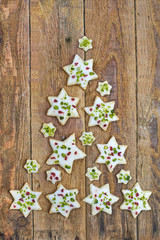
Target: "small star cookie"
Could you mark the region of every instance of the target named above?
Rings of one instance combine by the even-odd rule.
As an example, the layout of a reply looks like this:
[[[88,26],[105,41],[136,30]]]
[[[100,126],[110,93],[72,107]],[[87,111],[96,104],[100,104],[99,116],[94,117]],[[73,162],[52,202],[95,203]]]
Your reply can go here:
[[[101,176],[101,171],[96,168],[98,167],[91,167],[93,168],[88,168],[87,171],[86,175],[89,179],[90,181],[99,180],[100,174]]]
[[[79,48],[83,49],[85,51],[89,51],[87,50],[92,49],[92,40],[88,38],[85,36],[77,41],[79,41]]]
[[[82,87],[82,89],[86,90],[89,81],[99,78],[93,70],[93,59],[88,60],[84,61],[76,54],[74,58],[73,63],[62,68],[64,69],[64,70],[69,76],[67,85],[75,85],[77,84]]]
[[[59,94],[58,97],[48,97],[48,99],[51,105],[51,108],[48,110],[47,115],[49,116],[53,116],[57,117],[57,118],[62,125],[66,125],[65,124],[69,118],[69,117],[73,117],[75,118],[79,117],[78,113],[76,109],[76,106],[79,100],[79,98],[73,97],[69,97],[67,93],[64,88],[63,88]]]
[[[112,88],[112,86],[106,81],[102,82],[99,82],[98,84],[98,88],[96,90],[102,95],[100,96],[109,95]]]
[[[105,103],[100,99],[102,98],[96,97],[93,106],[87,107],[84,108],[85,112],[89,115],[90,115],[89,123],[88,126],[93,126],[98,125],[105,131],[106,131],[109,124],[109,122],[115,121],[119,120],[119,119],[114,112],[114,107],[115,103],[114,101]]]
[[[79,138],[81,141],[83,146],[87,146],[85,145],[91,146],[93,142],[95,139],[95,137],[94,137],[92,132],[83,132],[82,136]]]
[[[126,171],[122,169],[121,170],[116,176],[118,180],[118,183],[122,183],[127,184],[132,178],[130,174],[130,171]]]
[[[124,155],[124,153],[127,148],[127,146],[125,145],[118,145],[117,141],[116,141],[115,137],[112,137],[107,144],[97,144],[97,146],[101,154],[100,155],[96,161],[97,163],[104,164],[108,167],[109,172],[112,172],[117,164],[126,164],[126,160],[123,155]]]
[[[31,190],[28,184],[29,183],[25,183],[21,190],[10,190],[11,195],[13,196],[14,200],[10,208],[11,209],[18,209],[22,212],[25,217],[27,217],[32,210],[41,210],[41,208],[38,202],[38,199],[41,194],[41,192],[35,192]]]
[[[39,168],[40,168],[40,166],[36,160],[29,160],[29,158],[26,162],[26,165],[25,163],[24,167],[28,172],[29,173],[37,173]]]
[[[81,159],[82,159],[87,155],[79,149],[75,144],[75,134],[71,134],[65,141],[58,141],[54,139],[50,139],[50,144],[53,150],[53,153],[49,158],[46,163],[49,165],[58,164],[63,168],[67,171],[66,172],[70,174],[72,170],[72,167],[74,160]]]
[[[61,179],[61,172],[53,167],[49,170],[47,172],[46,170],[47,176],[47,180],[50,181],[54,184],[58,181],[62,180]]]
[[[140,186],[138,182],[137,182],[134,187],[130,190],[122,190],[122,192],[124,196],[124,201],[122,205],[120,207],[121,210],[130,210],[134,218],[136,218],[141,211],[144,210],[151,210],[151,208],[147,202],[149,198],[152,193],[151,191],[143,191]]]
[[[98,213],[102,211],[108,213],[108,214],[112,214],[112,204],[113,204],[119,200],[119,198],[111,194],[110,191],[109,184],[106,184],[99,188],[95,186],[92,184],[90,184],[90,193],[87,197],[82,200],[92,206],[92,215],[96,215]]]
[[[52,205],[50,211],[50,213],[59,213],[63,215],[64,217],[68,218],[71,211],[72,210],[80,207],[80,205],[76,199],[76,195],[78,194],[78,189],[74,189],[68,190],[61,184],[59,184],[55,193],[47,195],[46,198],[50,201]]]
[[[44,123],[42,128],[41,131],[44,135],[44,137],[54,137],[55,131],[56,131],[56,127],[52,124],[52,122],[48,123]]]

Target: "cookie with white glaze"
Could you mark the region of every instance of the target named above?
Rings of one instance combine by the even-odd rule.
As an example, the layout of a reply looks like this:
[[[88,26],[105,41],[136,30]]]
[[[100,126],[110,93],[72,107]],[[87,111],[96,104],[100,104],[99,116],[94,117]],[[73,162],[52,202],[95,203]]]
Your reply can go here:
[[[97,90],[96,88],[97,92],[98,92],[102,95],[101,96],[109,95],[112,88],[112,86],[106,81],[102,82],[99,82],[98,85]]]
[[[29,173],[37,173],[39,168],[40,168],[40,167],[39,163],[35,160],[30,160],[29,158],[26,162],[26,165],[25,163],[24,167],[28,172]]]
[[[52,122],[48,123],[44,123],[42,128],[41,131],[45,138],[46,137],[54,137],[55,131],[56,131],[56,127],[52,124]]]
[[[54,184],[59,181],[61,180],[61,171],[58,170],[53,167],[49,170],[47,172],[46,170],[47,176],[47,180],[52,182]]]
[[[85,145],[91,146],[93,142],[95,139],[95,137],[94,137],[92,132],[83,132],[80,138],[79,138],[82,143],[83,146],[87,146]]]
[[[89,168],[87,170],[86,176],[88,177],[90,181],[99,180],[100,174],[101,176],[101,171],[97,169],[96,165],[95,167]]]
[[[93,48],[92,45],[92,40],[88,38],[85,36],[84,37],[78,40],[79,44],[79,48],[83,49],[85,52],[88,51],[88,50]]]
[[[127,184],[132,178],[130,174],[130,171],[126,171],[122,169],[121,170],[116,176],[118,180],[118,184],[119,183]]]

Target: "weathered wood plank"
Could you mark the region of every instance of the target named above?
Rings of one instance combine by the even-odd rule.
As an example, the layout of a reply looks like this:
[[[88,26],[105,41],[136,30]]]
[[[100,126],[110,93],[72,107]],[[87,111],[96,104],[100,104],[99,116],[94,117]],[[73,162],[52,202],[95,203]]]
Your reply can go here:
[[[29,75],[29,60],[30,62],[29,53],[29,0],[24,1],[17,0],[13,1],[1,1],[0,6],[0,84],[1,88],[0,99],[0,107],[1,111],[0,118],[0,182],[1,186],[0,201],[0,239],[31,239],[32,229],[32,218],[31,214],[26,220],[19,211],[12,211],[9,209],[10,205],[13,200],[9,192],[10,189],[17,189],[21,188],[28,178],[28,176],[23,166],[26,159],[30,157],[30,98]]]
[[[78,48],[78,38],[83,35],[83,0],[73,1],[52,1],[54,0],[45,1],[31,0],[31,86],[32,128],[32,157],[38,160],[41,165],[40,172],[33,178],[34,189],[43,191],[43,197],[40,202],[44,210],[34,213],[34,239],[85,239],[85,205],[83,204],[80,209],[73,210],[68,220],[59,214],[49,214],[48,212],[51,205],[45,197],[46,194],[52,193],[56,190],[56,186],[46,180],[46,170],[51,169],[45,163],[52,151],[48,141],[39,131],[43,123],[52,121],[57,128],[55,138],[60,140],[64,139],[74,132],[76,133],[77,140],[84,128],[84,113],[81,108],[84,106],[84,92],[79,86],[66,87],[68,77],[62,68],[64,66],[71,63],[75,54],[78,53],[83,57],[83,51]],[[62,127],[54,117],[49,117],[45,114],[50,106],[46,97],[57,95],[62,87],[65,87],[69,95],[80,97],[80,102],[78,106],[78,110],[80,114],[80,119],[69,119],[65,126]],[[73,188],[77,187],[79,190],[78,199],[81,204],[81,200],[85,195],[85,160],[78,160],[74,165],[71,176],[67,175],[58,165],[57,168],[62,171],[62,184],[68,188]],[[79,147],[83,150],[78,140],[77,142]]]
[[[160,168],[160,130],[159,132],[160,124],[160,78],[159,70],[160,68],[160,20],[159,16],[160,8],[160,2],[156,0],[150,1],[143,0],[141,1],[136,1],[137,35],[137,68],[138,76],[137,80],[138,92],[137,96],[138,100],[138,147],[137,170],[137,178],[143,189],[147,189],[152,191],[152,195],[149,202],[153,211],[142,212],[138,219],[138,238],[142,240],[156,239],[154,240],[160,239],[160,220],[159,216],[160,206],[160,184],[159,186]]]
[[[132,187],[136,180],[136,93],[135,42],[135,29],[134,6],[134,0],[124,1],[111,0],[105,1],[95,1],[85,0],[85,29],[86,35],[93,40],[93,49],[86,53],[87,59],[92,57],[95,61],[95,71],[98,75],[101,82],[107,80],[113,87],[110,96],[101,98],[105,101],[115,100],[116,102],[115,111],[119,117],[119,122],[111,123],[106,133],[102,131],[99,127],[88,128],[88,117],[86,117],[86,129],[92,131],[96,137],[96,143],[107,143],[107,142],[111,136],[115,136],[119,143],[129,145],[125,155],[127,160],[127,165],[118,165],[113,173],[109,173],[105,165],[97,165],[103,173],[99,182],[95,182],[95,186],[100,186],[106,183],[110,183],[111,192],[121,198],[120,201],[113,206],[113,213],[111,216],[102,212],[96,216],[91,216],[90,211],[90,206],[87,206],[87,239],[97,240],[98,239],[136,239],[136,221],[132,218],[131,214],[126,211],[120,211],[119,207],[122,202],[122,194],[120,190],[125,187],[120,184],[117,184],[116,174],[123,168],[130,171],[133,178],[127,187]],[[92,106],[95,96],[100,96],[95,90],[97,87],[97,81],[93,81],[88,87],[86,95],[86,106]],[[87,167],[93,166],[95,165],[95,161],[99,153],[95,144],[92,148],[88,147],[86,152],[88,156],[86,160]],[[87,195],[89,192],[89,181],[87,181]]]

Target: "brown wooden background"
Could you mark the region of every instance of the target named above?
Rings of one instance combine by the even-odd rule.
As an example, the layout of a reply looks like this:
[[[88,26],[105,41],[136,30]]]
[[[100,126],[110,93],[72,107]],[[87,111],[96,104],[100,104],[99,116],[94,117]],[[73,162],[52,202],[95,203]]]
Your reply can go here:
[[[0,240],[28,240],[32,239],[39,240],[135,240],[160,240],[160,234],[160,145],[160,9],[160,0],[1,0],[0,7],[0,156],[0,184],[1,188],[0,199]],[[105,165],[98,165],[103,174],[98,181],[94,181],[95,185],[100,186],[105,183],[109,183],[113,194],[119,196],[120,200],[113,207],[113,215],[101,213],[96,216],[91,216],[90,206],[81,201],[89,192],[89,182],[85,177],[85,168],[93,166],[98,154],[96,143],[106,143],[111,136],[115,136],[119,142],[128,145],[128,149],[126,153],[127,164],[123,169],[130,170],[133,178],[127,187],[132,187],[138,180],[142,188],[153,192],[149,202],[153,210],[140,214],[136,220],[132,218],[131,213],[118,209],[123,200],[121,189],[126,187],[118,184],[115,176],[123,166],[117,166],[113,173],[109,173]],[[50,168],[45,163],[52,151],[48,142],[39,131],[43,123],[52,121],[57,128],[55,138],[61,140],[76,132],[78,146],[88,154],[86,159],[75,162],[72,175],[68,175],[62,171],[63,177],[62,183],[69,188],[78,187],[80,192],[78,198],[82,207],[72,212],[68,220],[58,214],[48,214],[50,204],[44,195],[54,192],[56,188],[52,183],[46,181],[46,170]],[[107,79],[113,87],[111,95],[103,97],[104,101],[116,100],[116,112],[121,121],[110,124],[107,133],[103,132],[99,127],[88,128],[88,118],[83,111],[83,107],[91,105],[96,95],[97,80],[90,82],[86,92],[77,86],[66,87],[67,75],[62,69],[63,66],[71,63],[76,53],[87,59],[94,58],[94,68],[99,77],[98,81]],[[47,96],[57,95],[64,85],[69,94],[80,98],[79,111],[81,119],[70,119],[64,127],[60,126],[57,120],[46,116],[46,112],[49,107]],[[28,218],[24,218],[20,212],[8,210],[13,198],[9,193],[9,189],[20,189],[27,180],[34,190],[43,191],[39,202],[44,210],[32,212]],[[82,148],[78,138],[84,130],[92,130],[96,138],[93,147]],[[36,159],[42,164],[39,173],[32,176],[28,175],[23,167],[27,158]],[[78,48],[78,39],[85,34],[93,40],[94,49],[85,53]]]

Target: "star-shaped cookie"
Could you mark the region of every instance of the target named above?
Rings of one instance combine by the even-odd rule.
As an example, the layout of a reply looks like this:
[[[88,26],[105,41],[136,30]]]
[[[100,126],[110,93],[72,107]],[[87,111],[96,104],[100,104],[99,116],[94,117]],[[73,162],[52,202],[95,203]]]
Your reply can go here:
[[[115,121],[119,120],[119,119],[114,112],[114,107],[115,103],[114,101],[110,102],[108,102],[104,103],[101,99],[102,98],[96,97],[94,102],[93,106],[87,107],[84,108],[85,112],[89,115],[90,115],[89,123],[88,126],[93,126],[98,125],[105,131],[106,131],[109,124],[109,122]]]
[[[78,194],[78,189],[74,189],[68,190],[61,184],[59,184],[55,193],[47,195],[46,198],[50,201],[52,205],[50,211],[50,213],[59,213],[63,215],[64,217],[68,218],[71,211],[72,210],[80,207],[80,205],[76,199],[76,195]]]
[[[90,181],[99,180],[100,174],[101,176],[101,171],[97,169],[96,165],[95,167],[89,168],[87,170],[86,176],[88,177]]]
[[[116,176],[118,180],[118,183],[122,183],[127,184],[132,178],[130,174],[130,171],[126,171],[122,169],[121,170]]]
[[[88,60],[84,61],[82,59],[79,55],[76,54],[74,58],[73,63],[62,68],[64,69],[64,70],[69,76],[67,85],[73,85],[77,84],[82,87],[82,89],[86,90],[89,81],[99,78],[93,70],[93,59]]]
[[[28,159],[26,162],[26,165],[25,163],[24,167],[28,172],[29,173],[37,173],[39,168],[40,168],[40,166],[36,160],[32,160]]]
[[[113,204],[119,200],[119,198],[111,194],[110,191],[109,184],[106,184],[99,188],[95,186],[92,184],[90,184],[90,193],[87,197],[82,200],[92,206],[92,215],[95,215],[100,212],[103,211],[109,214],[112,214],[112,204]]]
[[[60,91],[58,97],[51,97],[53,96],[48,97],[48,99],[51,105],[51,108],[48,110],[47,115],[49,116],[53,116],[57,117],[57,118],[62,125],[64,125],[67,121],[69,117],[73,117],[75,118],[79,117],[78,113],[76,109],[76,106],[79,100],[79,98],[73,97],[68,96],[68,95],[64,88]]]
[[[83,49],[85,51],[89,51],[87,50],[92,49],[92,40],[88,38],[85,36],[77,41],[79,41],[79,48]]]
[[[149,198],[152,193],[151,191],[143,191],[140,186],[138,182],[137,182],[134,187],[130,190],[122,190],[124,197],[124,201],[122,205],[121,204],[120,209],[125,210],[130,210],[134,218],[136,218],[141,211],[144,210],[151,210],[151,208],[147,202]]]
[[[115,137],[112,137],[107,144],[97,144],[97,146],[100,152],[101,153],[96,161],[97,163],[104,164],[108,167],[109,172],[112,172],[117,164],[126,164],[126,160],[123,155],[127,147],[126,145],[118,145],[117,141],[116,141]]]
[[[44,137],[54,137],[55,131],[56,131],[56,127],[52,124],[52,122],[48,123],[44,123],[42,128],[41,131],[43,133]]]
[[[22,212],[25,217],[27,217],[32,210],[41,210],[41,208],[38,202],[38,199],[41,194],[41,192],[36,192],[31,190],[28,184],[29,183],[25,183],[21,190],[10,190],[11,195],[13,196],[14,200],[10,208],[11,209],[18,209]]]
[[[92,132],[83,132],[83,133],[79,139],[81,140],[83,146],[87,146],[85,145],[91,146],[93,142],[95,139],[95,137],[94,137]]]
[[[61,172],[53,167],[49,170],[47,172],[46,170],[47,176],[47,180],[50,181],[54,184],[58,181],[62,180],[61,179]]]
[[[53,150],[53,153],[49,158],[46,163],[49,165],[58,164],[63,168],[67,171],[66,172],[70,174],[72,170],[72,167],[74,160],[81,159],[82,159],[87,155],[79,149],[75,144],[75,134],[71,134],[65,141],[58,141],[54,139],[50,139],[50,144]]]
[[[96,89],[101,95],[102,96],[109,95],[112,88],[112,86],[106,81],[102,82],[99,82],[98,84],[98,88]]]

